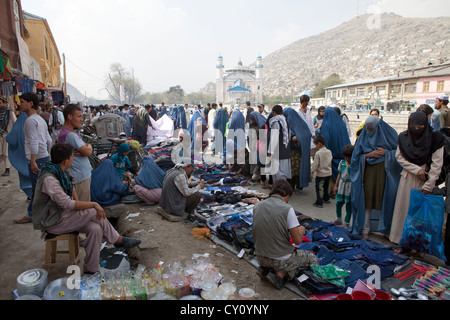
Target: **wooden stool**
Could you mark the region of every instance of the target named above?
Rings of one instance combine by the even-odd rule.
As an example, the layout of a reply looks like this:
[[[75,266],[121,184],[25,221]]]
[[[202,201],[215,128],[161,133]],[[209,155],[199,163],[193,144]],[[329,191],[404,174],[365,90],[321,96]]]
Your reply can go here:
[[[58,236],[49,235],[46,239],[46,249],[44,262],[42,267],[48,271],[53,268],[58,267],[67,267],[71,265],[76,265],[79,263],[81,254],[79,248],[79,235],[74,233],[70,234],[66,234]],[[68,250],[58,251],[58,241],[67,241],[68,245]],[[69,255],[69,259],[64,263],[57,263],[56,261],[57,255],[64,255]]]

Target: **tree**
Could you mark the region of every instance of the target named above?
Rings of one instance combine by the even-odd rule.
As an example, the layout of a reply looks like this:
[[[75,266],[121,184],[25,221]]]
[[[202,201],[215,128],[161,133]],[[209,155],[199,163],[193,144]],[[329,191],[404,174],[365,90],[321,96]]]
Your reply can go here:
[[[105,88],[109,94],[112,100],[118,103],[124,103],[133,104],[137,103],[141,94],[142,90],[142,86],[140,82],[135,78],[133,69],[130,71],[126,70],[120,63],[115,63],[111,65],[106,81],[105,79]],[[123,88],[122,93],[121,92],[121,87]],[[125,101],[122,100],[123,97]]]
[[[338,74],[332,74],[324,80],[317,84],[312,94],[314,99],[315,98],[325,98],[325,89],[332,86],[338,85],[343,83],[343,81]]]

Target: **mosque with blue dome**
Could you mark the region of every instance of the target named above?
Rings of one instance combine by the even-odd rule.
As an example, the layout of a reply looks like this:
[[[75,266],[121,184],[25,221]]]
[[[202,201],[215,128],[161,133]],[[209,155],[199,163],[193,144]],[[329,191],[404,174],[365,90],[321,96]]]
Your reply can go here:
[[[251,101],[252,107],[263,102],[263,64],[262,57],[258,56],[255,64],[253,68],[244,66],[241,60],[238,62],[237,66],[229,69],[225,69],[223,57],[220,55],[217,60],[216,98],[217,102],[233,106],[237,105],[244,106],[247,101]]]

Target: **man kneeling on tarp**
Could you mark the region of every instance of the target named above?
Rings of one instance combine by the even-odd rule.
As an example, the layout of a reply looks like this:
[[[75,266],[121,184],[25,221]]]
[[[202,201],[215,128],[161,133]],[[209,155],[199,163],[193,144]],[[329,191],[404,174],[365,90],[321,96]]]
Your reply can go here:
[[[293,208],[288,204],[289,200],[293,193],[293,189],[286,180],[278,180],[274,185],[269,198],[255,205],[253,212],[253,239],[256,253],[260,267],[257,272],[260,277],[269,281],[272,285],[278,289],[283,289],[286,282],[292,280],[300,269],[306,269],[313,265],[319,265],[318,261],[315,255],[311,252],[298,250],[291,244],[291,239],[296,245],[300,245],[306,232],[305,228],[300,225]]]
[[[189,176],[193,173],[194,167],[190,159],[186,159],[181,164],[177,164],[174,168],[167,171],[163,184],[160,202],[159,204],[158,213],[171,222],[177,222],[185,219],[190,215],[194,214],[199,202],[201,198],[200,190],[205,188],[204,182],[196,183],[189,182]]]

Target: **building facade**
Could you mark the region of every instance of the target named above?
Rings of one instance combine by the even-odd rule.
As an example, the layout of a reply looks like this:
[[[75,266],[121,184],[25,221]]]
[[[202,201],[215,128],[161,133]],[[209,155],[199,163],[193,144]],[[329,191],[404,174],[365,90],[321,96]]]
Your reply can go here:
[[[394,77],[390,77],[367,80],[334,86],[325,89],[326,98],[327,104],[335,103],[348,109],[360,110],[367,110],[375,107],[387,111],[412,110],[422,104],[427,103],[434,107],[437,97],[441,94],[450,94],[450,63],[441,63],[443,64],[430,65],[420,68],[406,70]]]
[[[22,65],[20,57],[19,38],[22,38],[23,34],[23,17],[21,4],[21,0],[0,0],[0,48],[2,51],[2,57],[9,60],[10,65],[12,69],[22,70]]]
[[[261,56],[258,57],[254,68],[244,67],[242,61],[239,61],[237,66],[227,70],[225,69],[223,57],[219,56],[217,60],[216,98],[217,102],[232,106],[237,105],[243,106],[248,100],[253,106],[263,102],[263,65]]]
[[[27,12],[23,12],[25,31],[25,40],[29,48],[30,55],[39,62],[41,75],[42,75],[42,81],[46,87],[50,87],[61,88],[61,67],[62,63],[59,51],[48,23],[46,19]]]

